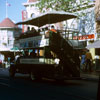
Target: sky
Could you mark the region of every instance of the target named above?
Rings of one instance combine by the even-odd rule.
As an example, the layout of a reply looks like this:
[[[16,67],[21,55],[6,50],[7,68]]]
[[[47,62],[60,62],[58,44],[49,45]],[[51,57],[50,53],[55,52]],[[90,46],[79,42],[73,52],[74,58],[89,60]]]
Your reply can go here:
[[[11,5],[7,7],[8,11],[7,9],[8,13],[7,14],[8,14],[8,18],[9,18],[16,23],[22,21],[22,13],[21,15],[22,10],[25,10],[25,8],[22,4],[27,2],[27,0],[7,0],[7,2]],[[0,22],[4,20],[6,18],[6,0],[0,0]]]
[[[13,23],[16,23],[20,21],[22,21],[22,10],[25,10],[25,8],[22,4],[27,2],[27,0],[7,0],[8,4],[10,4],[10,6],[7,6],[7,11],[8,11],[7,15],[8,13],[8,18],[9,18],[13,21],[15,22]],[[0,22],[2,22],[6,17],[6,0],[0,0]]]

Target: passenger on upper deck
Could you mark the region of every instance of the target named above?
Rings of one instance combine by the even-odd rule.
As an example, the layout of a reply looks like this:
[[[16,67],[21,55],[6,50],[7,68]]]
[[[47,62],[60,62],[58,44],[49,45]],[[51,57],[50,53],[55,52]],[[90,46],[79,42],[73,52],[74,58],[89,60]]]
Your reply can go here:
[[[33,27],[32,26],[31,31],[32,36],[37,36],[38,34],[37,30]]]
[[[57,33],[57,31],[54,26],[53,24],[51,27],[51,28],[50,30],[47,26],[45,29],[45,37],[48,38],[50,33],[50,32]]]
[[[49,36],[49,30],[47,26],[45,29],[45,37],[48,38]]]
[[[37,32],[35,28],[33,26],[31,29],[32,34],[33,33]]]
[[[36,31],[40,34],[41,30],[40,28]]]
[[[55,32],[53,33],[57,33],[57,31],[54,26],[55,25],[52,25],[50,31]]]
[[[41,29],[40,31],[40,27],[37,31],[37,35],[40,35]]]
[[[27,29],[26,33],[29,33],[30,31],[30,27],[27,27]]]

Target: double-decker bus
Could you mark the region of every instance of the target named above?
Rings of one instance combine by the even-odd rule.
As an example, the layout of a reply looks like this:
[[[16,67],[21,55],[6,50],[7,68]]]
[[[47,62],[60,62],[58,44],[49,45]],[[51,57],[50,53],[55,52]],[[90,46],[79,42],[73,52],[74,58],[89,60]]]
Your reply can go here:
[[[51,79],[60,80],[71,79],[75,79],[80,77],[80,68],[79,57],[76,50],[73,47],[70,43],[69,40],[64,39],[60,34],[58,31],[56,33],[51,31],[49,31],[49,37],[45,37],[47,36],[44,34],[40,35],[42,34],[37,33],[37,35],[33,33],[30,34],[32,35],[27,34],[20,37],[18,41],[19,44],[21,49],[23,49],[24,53],[24,55],[19,57],[16,62],[16,63],[10,65],[9,71],[9,75],[12,77],[14,77],[16,73],[20,73],[29,74],[32,80],[37,79],[47,78]],[[78,17],[76,15],[68,13],[64,13],[63,15],[62,11],[59,15],[58,13],[54,15],[53,11],[52,13],[41,14],[43,15],[38,17],[33,18],[33,19],[18,23],[19,24],[26,24],[33,25],[42,26],[46,24],[49,24],[65,20]],[[45,22],[46,18],[44,17],[46,17],[50,19],[50,14],[55,18],[54,21],[48,22],[50,23]],[[64,18],[60,20],[63,16]],[[38,23],[38,21],[42,21]],[[60,17],[56,17],[59,16],[60,14]],[[46,16],[48,15],[48,17]]]

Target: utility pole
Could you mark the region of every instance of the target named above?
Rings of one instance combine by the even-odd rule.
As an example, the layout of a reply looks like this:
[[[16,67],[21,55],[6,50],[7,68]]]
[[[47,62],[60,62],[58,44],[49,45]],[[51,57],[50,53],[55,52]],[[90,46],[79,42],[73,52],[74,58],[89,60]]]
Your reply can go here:
[[[8,6],[10,6],[10,5],[7,1],[7,0],[6,1],[6,19],[8,16]]]
[[[7,7],[8,9],[7,4],[7,0],[6,1],[6,19],[8,16],[8,10]]]

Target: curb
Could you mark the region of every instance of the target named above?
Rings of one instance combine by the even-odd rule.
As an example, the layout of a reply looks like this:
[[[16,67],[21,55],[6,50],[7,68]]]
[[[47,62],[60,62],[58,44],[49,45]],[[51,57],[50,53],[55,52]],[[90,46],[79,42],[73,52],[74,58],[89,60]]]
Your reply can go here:
[[[89,74],[82,74],[84,73],[80,74],[80,76],[82,79],[94,81],[99,81],[99,75]]]

